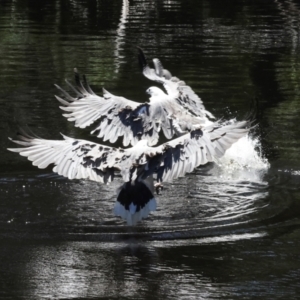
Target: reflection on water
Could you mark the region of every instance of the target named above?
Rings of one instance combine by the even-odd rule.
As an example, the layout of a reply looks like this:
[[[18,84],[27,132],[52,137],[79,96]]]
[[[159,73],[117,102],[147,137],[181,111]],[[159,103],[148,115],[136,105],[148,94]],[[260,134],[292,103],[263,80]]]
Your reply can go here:
[[[96,1],[74,0],[29,2],[22,0],[0,2],[1,73],[0,110],[0,166],[0,240],[0,298],[17,298],[32,299],[85,298],[214,299],[296,299],[299,293],[300,267],[299,250],[300,232],[299,121],[300,74],[299,63],[299,4],[292,0],[246,1],[241,2],[207,1],[166,1]],[[159,196],[158,210],[138,226],[131,229],[112,214],[116,190],[121,183],[120,177],[113,184],[106,186],[87,181],[69,181],[51,173],[51,169],[40,171],[33,168],[28,161],[4,150],[10,146],[7,136],[14,136],[18,126],[27,124],[44,138],[59,138],[59,132],[80,138],[96,141],[87,130],[80,130],[64,119],[53,96],[56,92],[53,83],[64,86],[63,79],[72,77],[72,68],[77,67],[81,73],[86,73],[94,91],[100,94],[103,86],[113,93],[141,102],[147,101],[145,90],[152,84],[140,74],[136,50],[137,45],[142,47],[149,58],[159,57],[167,69],[190,85],[201,97],[207,109],[219,118],[241,118],[248,113],[254,98],[257,103],[257,125],[254,137],[244,139],[237,144],[217,163],[201,167],[185,177],[166,184],[163,194]]]
[[[227,238],[207,238],[197,241],[176,241],[171,243],[155,242],[150,245],[133,240],[127,243],[62,242],[49,245],[45,244],[33,243],[23,246],[23,252],[21,256],[15,258],[14,251],[10,252],[20,268],[10,268],[12,276],[16,272],[15,284],[19,284],[30,298],[71,298],[113,297],[142,298],[149,297],[154,299],[186,297],[212,299],[220,296],[230,298],[249,292],[249,287],[253,288],[253,281],[256,281],[257,294],[262,293],[266,297],[271,296],[274,290],[277,294],[285,285],[284,281],[280,281],[276,272],[278,265],[282,259],[273,251],[265,252],[264,247],[268,244],[274,247],[274,243],[263,234],[254,235],[246,234],[237,235]],[[260,280],[264,278],[264,274],[259,274],[254,267],[255,260],[263,266],[267,267],[278,285],[269,290],[270,279],[260,285]],[[298,274],[294,267],[286,266],[281,269],[285,272],[281,276],[287,281],[289,277],[297,278]],[[297,283],[289,285],[291,295],[295,295]],[[242,264],[237,278],[234,271]],[[8,248],[14,250],[14,245],[8,244]],[[238,244],[244,239],[243,245]],[[26,276],[31,279],[25,281]],[[21,292],[14,294],[21,296]],[[294,256],[297,250],[292,251]]]
[[[122,8],[122,12],[119,25],[118,24],[117,35],[115,41],[115,48],[114,55],[116,60],[115,67],[115,72],[117,73],[119,72],[120,64],[120,60],[125,57],[120,54],[120,53],[122,49],[122,44],[125,43],[125,30],[127,21],[127,17],[129,12],[129,1],[127,0],[123,0]]]

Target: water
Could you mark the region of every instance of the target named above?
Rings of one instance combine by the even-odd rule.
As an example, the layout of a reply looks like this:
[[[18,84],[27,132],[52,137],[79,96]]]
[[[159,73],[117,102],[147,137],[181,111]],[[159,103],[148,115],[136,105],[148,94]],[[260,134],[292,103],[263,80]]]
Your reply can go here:
[[[5,0],[0,3],[1,72],[0,117],[0,299],[89,299],[94,298],[153,299],[297,299],[299,294],[300,264],[299,250],[300,224],[300,166],[299,153],[300,145],[298,120],[300,111],[299,35],[300,7],[296,1],[242,1],[238,2],[181,0],[166,1],[43,1]],[[52,173],[50,168],[38,171],[25,159],[5,149],[12,146],[7,137],[14,137],[19,127],[29,126],[38,136],[59,140],[59,132],[75,137],[98,141],[89,134],[90,128],[80,130],[64,118],[53,95],[57,93],[54,83],[66,88],[64,78],[72,79],[74,67],[86,74],[94,91],[100,94],[103,87],[115,94],[141,102],[147,101],[146,89],[153,84],[141,75],[137,60],[137,45],[142,46],[149,58],[159,57],[167,69],[190,85],[201,97],[207,109],[219,118],[232,118],[243,119],[255,105],[257,113],[257,125],[250,137],[238,143],[218,163],[205,166],[184,177],[165,184],[163,194],[159,196],[157,211],[136,227],[130,228],[112,214],[116,191],[122,182],[119,177],[108,187],[93,182],[76,180],[70,181]]]

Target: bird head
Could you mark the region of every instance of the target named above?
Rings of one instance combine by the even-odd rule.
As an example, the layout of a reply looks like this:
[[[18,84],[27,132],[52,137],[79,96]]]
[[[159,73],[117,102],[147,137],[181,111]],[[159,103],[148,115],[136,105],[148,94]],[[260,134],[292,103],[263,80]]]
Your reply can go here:
[[[156,87],[153,86],[153,87],[148,88],[146,91],[146,93],[150,95],[150,100],[154,98],[158,99],[158,100],[162,99],[167,96],[160,88]]]

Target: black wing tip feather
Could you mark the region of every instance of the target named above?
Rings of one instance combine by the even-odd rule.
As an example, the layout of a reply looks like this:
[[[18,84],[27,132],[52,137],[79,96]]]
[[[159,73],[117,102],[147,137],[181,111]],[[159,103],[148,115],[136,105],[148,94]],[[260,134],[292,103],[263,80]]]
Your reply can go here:
[[[32,145],[31,144],[32,140],[37,139],[41,139],[41,138],[32,132],[29,128],[29,127],[26,128],[26,132],[22,127],[19,127],[17,132],[16,133],[16,137],[15,139],[8,137],[9,140],[14,143],[20,145],[24,147],[28,147]],[[7,150],[15,152],[15,150],[13,150],[17,148],[7,148]]]
[[[95,95],[88,82],[85,75],[83,73],[82,77],[82,81],[79,74],[77,67],[73,69],[75,81],[75,85],[71,84],[68,79],[64,79],[67,84],[76,95],[78,98],[82,98],[86,96],[88,95],[86,94]],[[55,87],[63,93],[66,99],[70,102],[72,102],[76,100],[76,98],[74,98],[67,92],[57,84],[54,84]],[[58,101],[65,105],[69,104],[63,101],[65,100],[59,97],[55,96],[56,97]]]
[[[78,91],[82,94],[88,93],[87,92],[81,81],[79,72],[78,72],[77,68],[74,68],[74,75],[76,87]]]
[[[142,48],[138,46],[137,45],[138,53],[139,51],[138,56],[139,64],[141,68],[142,71],[146,66],[148,66],[147,58],[146,57]]]
[[[28,126],[26,126],[26,130],[22,127],[19,126],[18,128],[17,135],[19,137],[24,137],[28,139],[36,139],[34,138],[42,139],[34,133],[33,132]]]
[[[79,73],[77,68],[74,68],[74,72],[75,80],[77,87],[78,88],[80,92],[87,93],[94,95],[96,95],[95,94],[91,88],[88,82],[85,74],[82,74],[82,81],[80,78],[80,73]]]
[[[259,119],[259,103],[257,97],[255,97],[251,99],[249,107],[249,111],[244,115],[244,119],[251,121],[253,123],[257,120]]]

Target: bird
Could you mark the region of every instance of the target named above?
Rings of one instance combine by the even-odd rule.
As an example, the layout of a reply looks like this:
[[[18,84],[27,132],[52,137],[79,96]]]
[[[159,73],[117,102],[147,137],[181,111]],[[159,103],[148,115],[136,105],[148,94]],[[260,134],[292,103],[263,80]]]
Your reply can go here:
[[[180,103],[175,100],[180,98],[189,99],[189,95],[179,91],[174,97],[174,93],[167,94],[159,88],[154,86],[147,88],[146,93],[150,96],[149,102],[141,103],[130,100],[124,97],[116,96],[109,92],[103,88],[103,98],[97,95],[92,91],[84,74],[81,79],[77,69],[75,67],[74,72],[76,86],[73,86],[67,79],[66,82],[77,96],[73,97],[62,88],[55,84],[56,88],[64,95],[64,99],[56,95],[56,99],[63,105],[59,107],[65,112],[63,115],[68,121],[75,122],[75,126],[81,128],[86,128],[97,121],[99,122],[91,132],[91,134],[96,134],[100,138],[111,143],[115,143],[119,137],[123,137],[123,146],[135,145],[140,140],[147,139],[150,146],[156,145],[158,143],[161,130],[167,139],[184,134],[200,125],[202,126],[211,125],[213,122],[208,119],[203,104],[200,103],[199,114],[193,113],[183,103],[183,99]]]
[[[149,102],[141,103],[130,100],[124,97],[116,96],[109,92],[103,88],[103,97],[96,95],[92,90],[84,74],[81,80],[77,69],[75,67],[74,72],[76,86],[73,86],[67,79],[66,82],[77,96],[73,97],[59,86],[55,84],[64,96],[64,99],[56,95],[56,99],[63,105],[59,107],[66,113],[62,115],[72,122],[75,121],[75,126],[81,128],[85,128],[97,121],[99,121],[98,125],[90,132],[100,138],[111,143],[115,143],[119,137],[123,137],[123,146],[135,145],[140,139],[147,139],[150,146],[158,144],[161,130],[167,139],[171,139],[176,135],[178,136],[187,132],[200,125],[204,126],[213,124],[205,115],[206,110],[202,109],[201,114],[196,115],[176,101],[176,97],[170,93],[166,94],[163,90],[155,86],[148,88],[145,92],[150,96]],[[187,94],[184,99],[187,99]]]
[[[149,102],[140,103],[114,95],[103,88],[103,98],[93,92],[86,79],[85,74],[81,77],[75,67],[74,72],[76,86],[65,80],[77,96],[73,97],[59,86],[55,85],[64,95],[64,99],[58,96],[55,98],[62,104],[60,108],[65,111],[63,115],[70,121],[74,121],[77,127],[84,128],[99,120],[99,123],[91,133],[98,132],[98,137],[113,144],[117,141],[118,137],[123,136],[124,149],[70,137],[62,134],[63,140],[45,140],[21,129],[17,139],[9,139],[13,142],[22,146],[21,148],[8,148],[9,151],[16,152],[32,161],[33,165],[43,169],[54,164],[53,171],[70,179],[87,179],[106,184],[112,182],[116,174],[120,174],[124,182],[117,190],[116,202],[114,208],[114,214],[121,217],[129,225],[135,225],[157,209],[157,199],[154,193],[159,194],[163,182],[171,181],[193,171],[197,166],[216,161],[223,156],[227,149],[240,139],[248,134],[253,127],[250,119],[242,121],[230,120],[226,122],[210,121],[215,117],[206,110],[201,100],[190,87],[166,70],[158,59],[153,60],[155,70],[151,69],[141,48],[138,56],[144,75],[148,78],[162,84],[166,92],[155,86],[148,88]],[[161,130],[169,141],[157,146]]]
[[[8,138],[13,142],[23,147],[7,149],[26,157],[35,166],[42,169],[54,164],[53,172],[71,179],[87,179],[105,184],[112,182],[116,174],[120,174],[124,182],[122,186],[117,190],[117,196],[114,208],[114,214],[126,221],[129,226],[135,225],[144,218],[148,217],[149,213],[156,210],[157,204],[155,193],[159,189],[163,182],[168,182],[191,172],[197,167],[216,160],[224,155],[225,151],[234,143],[249,132],[252,127],[252,122],[246,120],[221,125],[215,124],[209,126],[196,128],[172,140],[155,147],[151,146],[146,139],[139,140],[135,145],[126,149],[113,147],[63,135],[63,140],[49,140],[38,137],[21,129],[16,139]]]
[[[75,92],[76,96],[74,98],[62,88],[55,84],[57,88],[64,95],[64,99],[56,95],[56,99],[63,105],[59,107],[66,112],[62,115],[70,121],[74,121],[76,127],[85,128],[98,121],[98,123],[90,134],[95,134],[104,141],[108,141],[112,144],[116,142],[119,137],[123,137],[123,146],[135,145],[139,140],[144,139],[148,140],[149,145],[156,145],[159,140],[159,134],[162,131],[166,139],[172,139],[174,135],[179,136],[193,129],[200,125],[205,126],[214,123],[210,120],[216,118],[205,109],[202,101],[190,87],[176,77],[173,77],[169,71],[164,69],[159,59],[153,59],[155,69],[151,69],[148,64],[142,48],[138,47],[138,58],[144,75],[151,80],[162,83],[167,93],[155,86],[149,88],[145,91],[150,97],[148,102],[140,103],[118,96],[114,95],[103,88],[103,97],[96,95],[89,85],[84,74],[81,79],[77,69],[74,69],[75,87],[67,79],[66,81],[70,88]]]

